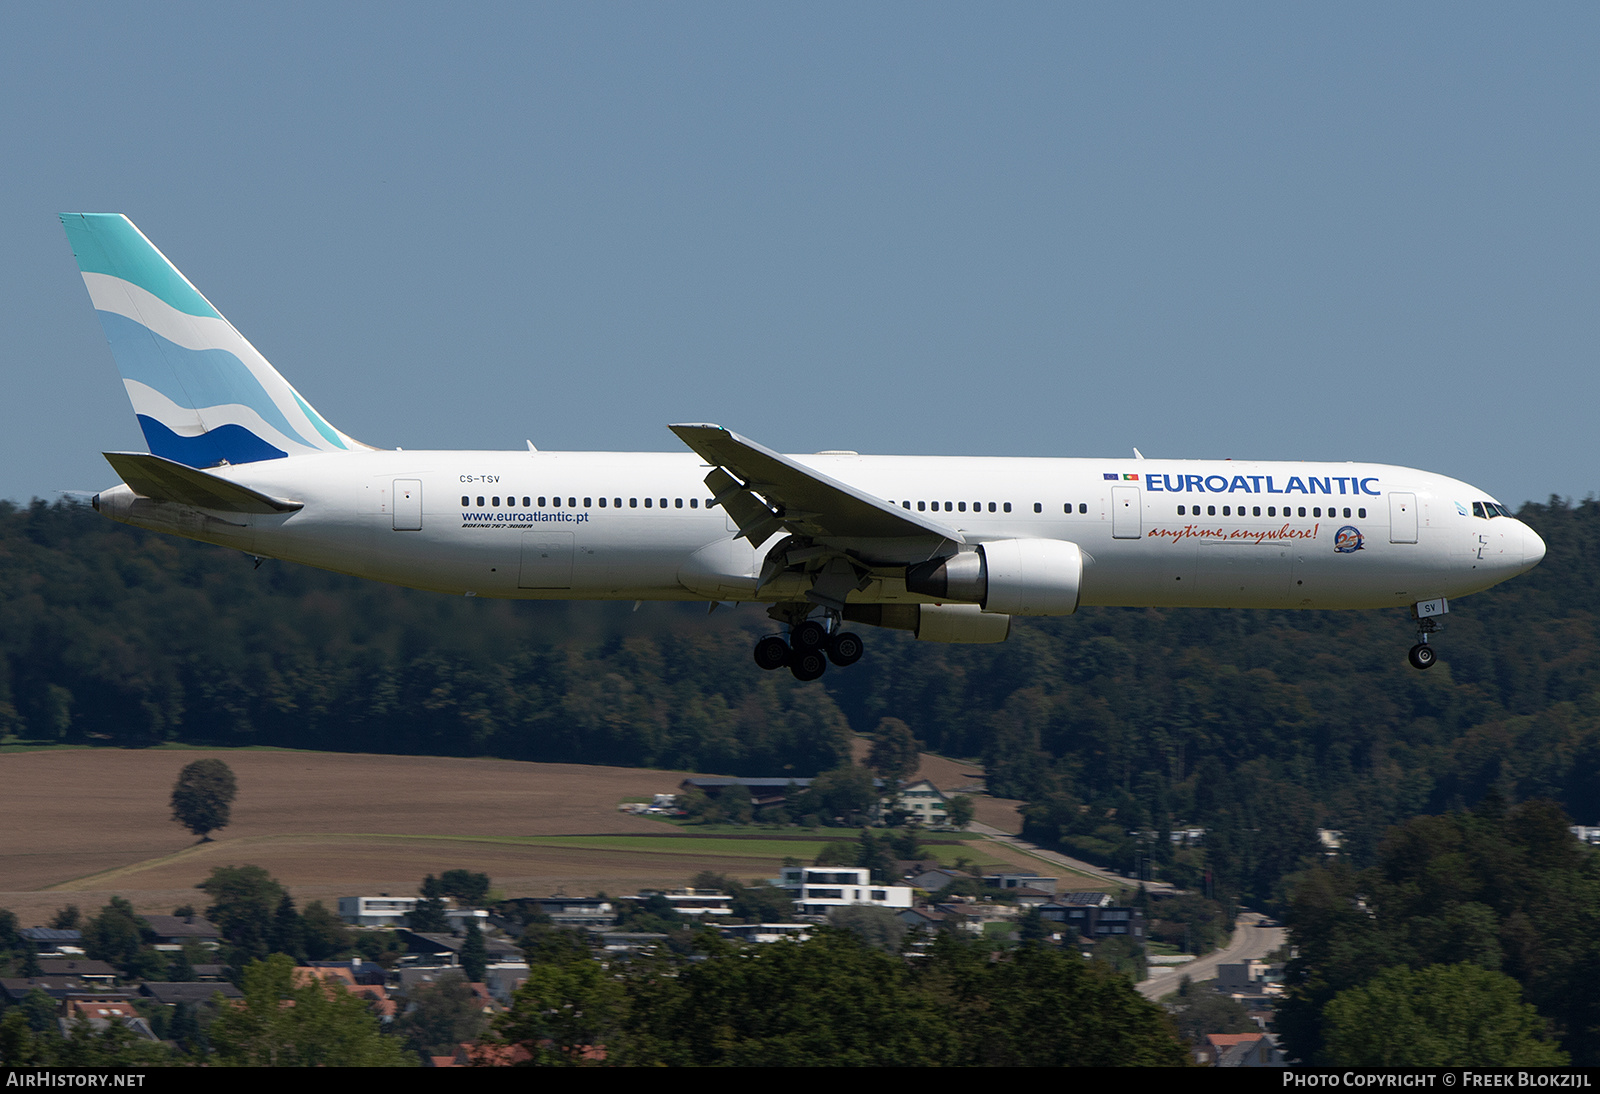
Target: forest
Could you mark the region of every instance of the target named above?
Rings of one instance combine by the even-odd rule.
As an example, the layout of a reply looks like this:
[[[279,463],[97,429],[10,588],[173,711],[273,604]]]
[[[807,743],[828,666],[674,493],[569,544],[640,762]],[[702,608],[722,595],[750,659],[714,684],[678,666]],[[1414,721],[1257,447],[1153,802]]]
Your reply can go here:
[[[993,793],[1024,799],[1029,835],[1099,860],[1210,888],[1224,901],[1285,908],[1287,878],[1322,858],[1318,829],[1334,831],[1356,869],[1375,864],[1385,830],[1412,817],[1471,808],[1492,790],[1507,803],[1551,798],[1577,823],[1600,823],[1600,502],[1553,499],[1518,511],[1550,547],[1535,571],[1453,605],[1435,669],[1418,673],[1405,663],[1413,629],[1405,613],[1087,609],[1065,619],[1019,620],[1005,645],[968,647],[918,643],[898,632],[868,631],[863,661],[808,685],[755,667],[748,651],[771,624],[755,605],[707,615],[701,606],[494,602],[402,590],[118,526],[71,502],[0,503],[0,741],[140,747],[170,741],[657,766],[725,774],[811,776],[848,762],[851,732],[870,732],[886,717],[904,720],[926,750],[984,761]],[[1162,837],[1187,826],[1207,830],[1201,848],[1184,848]]]

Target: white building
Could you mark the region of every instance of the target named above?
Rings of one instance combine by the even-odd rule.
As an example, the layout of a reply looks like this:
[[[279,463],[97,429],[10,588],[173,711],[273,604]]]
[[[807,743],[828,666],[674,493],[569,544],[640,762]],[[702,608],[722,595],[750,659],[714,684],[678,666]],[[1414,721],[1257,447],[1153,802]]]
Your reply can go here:
[[[642,899],[651,896],[661,896],[671,904],[673,911],[685,916],[723,916],[732,914],[731,897],[718,890],[687,888],[683,889],[659,891],[643,890],[633,899]]]
[[[339,897],[339,915],[346,924],[365,927],[384,927],[403,926],[407,917],[415,910],[419,897],[400,897],[379,896],[375,897]]]
[[[927,779],[922,779],[901,788],[898,798],[898,808],[914,817],[919,824],[932,828],[948,826],[948,808],[946,796]]]
[[[869,869],[830,866],[826,867],[785,867],[779,884],[790,891],[802,915],[825,915],[833,908],[862,905],[897,909],[911,908],[913,889],[908,886],[877,885],[871,882]]]

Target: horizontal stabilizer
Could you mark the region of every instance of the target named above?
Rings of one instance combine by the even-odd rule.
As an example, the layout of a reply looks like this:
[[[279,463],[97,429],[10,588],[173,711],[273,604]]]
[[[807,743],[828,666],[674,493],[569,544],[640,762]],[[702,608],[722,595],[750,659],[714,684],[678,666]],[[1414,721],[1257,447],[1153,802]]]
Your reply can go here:
[[[139,495],[155,500],[173,502],[209,510],[242,513],[270,514],[296,511],[304,507],[302,502],[275,498],[198,469],[152,454],[107,452],[103,454],[125,483]]]

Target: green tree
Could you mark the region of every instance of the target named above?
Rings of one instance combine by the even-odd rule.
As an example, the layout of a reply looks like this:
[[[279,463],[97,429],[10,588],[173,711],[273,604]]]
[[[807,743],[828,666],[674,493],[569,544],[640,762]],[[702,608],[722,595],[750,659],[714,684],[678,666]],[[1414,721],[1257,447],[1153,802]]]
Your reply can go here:
[[[182,769],[173,790],[171,800],[172,818],[205,841],[210,839],[208,832],[226,827],[230,820],[232,803],[237,796],[237,783],[231,770],[221,759],[209,758],[192,762]]]
[[[1196,984],[1184,975],[1177,991],[1163,998],[1161,1002],[1171,1015],[1178,1032],[1191,1043],[1198,1044],[1210,1033],[1230,1034],[1255,1032],[1258,1028],[1245,1008],[1231,997],[1214,989],[1211,982]]]
[[[546,1066],[579,1066],[595,1062],[593,1048],[599,1046],[611,1047],[627,1003],[623,985],[587,952],[567,949],[556,959],[530,964],[528,979],[515,991],[510,1010],[498,1019],[495,1027],[502,1038],[527,1050],[534,1064]]]
[[[476,907],[482,906],[487,900],[492,880],[487,873],[473,872],[463,869],[452,869],[444,871],[439,880],[439,892],[433,895],[452,897],[462,905]]]
[[[880,720],[873,734],[873,741],[868,758],[868,766],[886,781],[897,785],[915,773],[920,765],[921,757],[917,740],[907,724],[899,718],[886,717]]]
[[[405,1012],[395,1023],[396,1033],[412,1051],[425,1058],[453,1053],[457,1044],[476,1042],[488,1027],[489,1021],[482,1004],[465,979],[458,976],[449,976],[430,984],[419,984],[407,995]]]
[[[934,942],[924,974],[928,991],[946,999],[950,1022],[960,1033],[961,1064],[991,1066],[1180,1066],[1188,1062],[1187,1050],[1174,1034],[1162,1007],[1141,998],[1128,979],[1099,962],[1084,962],[1075,951],[1027,943],[994,960],[979,944],[942,933]]]
[[[635,1064],[757,1066],[923,1065],[954,1062],[955,1029],[940,1013],[935,1000],[914,990],[912,973],[903,960],[870,947],[845,930],[822,929],[806,943],[780,942],[736,950],[708,939],[705,960],[672,971],[645,967],[628,983],[632,1000],[619,1050],[624,1062]]]
[[[967,828],[972,822],[975,816],[975,806],[973,800],[970,796],[957,794],[947,800],[946,807],[946,814],[950,825],[959,831]]]
[[[349,952],[353,944],[352,934],[339,917],[320,901],[311,901],[301,914],[301,930],[307,958],[313,961],[333,960]]]
[[[135,913],[131,903],[119,896],[113,896],[97,915],[89,919],[83,926],[83,939],[86,952],[90,957],[116,965],[124,976],[134,979],[153,979],[162,975],[167,965],[166,959],[148,943],[153,940],[146,921]]]
[[[287,955],[300,962],[305,959],[302,921],[291,896],[285,890],[274,911],[268,937],[270,951]]]
[[[410,930],[427,933],[446,933],[449,929],[444,901],[438,896],[425,896],[418,900],[413,910],[407,917],[407,924]]]
[[[847,764],[818,775],[807,789],[802,810],[806,812],[816,812],[833,823],[851,826],[869,821],[876,811],[879,800],[871,772],[867,769],[853,764]]]
[[[829,925],[851,932],[866,944],[893,954],[899,953],[909,929],[893,912],[886,908],[863,905],[853,905],[834,909],[828,914]]]
[[[206,881],[197,886],[211,897],[212,902],[204,914],[235,949],[233,963],[242,966],[245,961],[265,957],[271,950],[270,940],[275,914],[287,892],[265,869],[253,865],[214,868]]]
[[[276,953],[265,960],[251,962],[242,973],[243,1006],[222,1007],[208,1034],[218,1062],[236,1066],[275,1067],[289,1066],[328,1067],[408,1066],[414,1063],[398,1039],[384,1035],[365,1001],[348,993],[339,982],[315,980],[297,986],[294,982],[294,963],[288,956]]]
[[[1546,1022],[1532,1006],[1522,1001],[1520,988],[1512,978],[1471,964],[1388,969],[1364,985],[1342,991],[1324,1008],[1325,1045],[1319,1060],[1330,1066],[1381,1067],[1550,1067],[1567,1065],[1569,1057],[1546,1038]]]
[[[487,947],[481,930],[478,925],[476,918],[468,918],[465,930],[465,936],[460,955],[461,964],[468,980],[472,982],[482,982],[485,977],[488,961]]]
[[[1566,819],[1552,803],[1533,801],[1507,808],[1502,800],[1489,799],[1475,812],[1416,818],[1390,831],[1379,846],[1374,866],[1359,872],[1342,863],[1307,870],[1296,878],[1287,919],[1295,955],[1286,968],[1286,992],[1274,1019],[1290,1056],[1303,1060],[1322,1060],[1327,1024],[1324,1010],[1337,995],[1370,982],[1390,968],[1471,965],[1506,974],[1521,986],[1522,997],[1561,1033],[1562,1048],[1580,1065],[1600,1058],[1600,858],[1573,838]]]

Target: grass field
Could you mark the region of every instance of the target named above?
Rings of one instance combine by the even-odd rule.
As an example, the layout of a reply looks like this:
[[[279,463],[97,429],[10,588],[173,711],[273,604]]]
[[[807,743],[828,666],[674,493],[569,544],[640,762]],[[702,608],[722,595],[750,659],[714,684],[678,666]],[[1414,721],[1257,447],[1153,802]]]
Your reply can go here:
[[[0,751],[0,905],[16,912],[24,925],[41,923],[68,902],[93,912],[115,893],[126,897],[142,912],[168,912],[185,902],[203,906],[205,896],[194,889],[216,866],[253,864],[264,867],[286,885],[301,904],[318,898],[332,906],[340,895],[414,894],[423,875],[458,868],[487,872],[505,896],[634,892],[638,887],[678,887],[702,869],[746,879],[774,876],[786,855],[809,861],[829,839],[854,837],[848,829],[777,838],[771,833],[699,833],[616,811],[617,803],[675,789],[686,772],[473,759],[337,754],[277,750],[115,749]],[[170,819],[170,791],[182,766],[206,755],[225,760],[240,784],[231,825],[203,844]],[[1048,873],[1036,860],[999,845],[976,841],[933,849],[948,864],[956,855]],[[986,802],[979,819],[1003,818],[1007,803]]]

